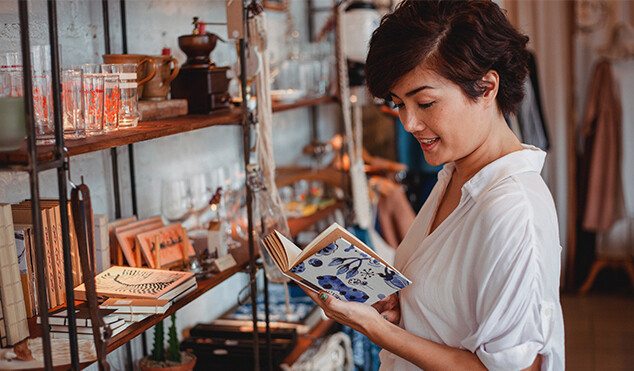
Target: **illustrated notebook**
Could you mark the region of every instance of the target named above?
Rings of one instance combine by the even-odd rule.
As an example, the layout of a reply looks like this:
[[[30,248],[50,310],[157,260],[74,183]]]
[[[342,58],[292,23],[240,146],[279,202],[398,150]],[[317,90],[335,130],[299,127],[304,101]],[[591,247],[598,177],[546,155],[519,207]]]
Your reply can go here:
[[[275,231],[264,238],[263,243],[278,267],[284,274],[301,284],[315,291],[325,291],[342,300],[372,304],[402,289],[411,283],[408,279],[386,262],[365,244],[347,230],[334,223],[314,239],[303,251],[279,232]]]

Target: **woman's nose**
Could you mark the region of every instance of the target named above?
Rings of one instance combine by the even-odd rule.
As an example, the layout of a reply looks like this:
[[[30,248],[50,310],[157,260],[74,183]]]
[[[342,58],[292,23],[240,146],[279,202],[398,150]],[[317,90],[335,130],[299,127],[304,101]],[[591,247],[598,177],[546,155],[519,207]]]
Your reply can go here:
[[[414,132],[419,131],[423,129],[424,125],[415,115],[409,114],[400,114],[400,119],[403,126],[406,131],[411,133]]]

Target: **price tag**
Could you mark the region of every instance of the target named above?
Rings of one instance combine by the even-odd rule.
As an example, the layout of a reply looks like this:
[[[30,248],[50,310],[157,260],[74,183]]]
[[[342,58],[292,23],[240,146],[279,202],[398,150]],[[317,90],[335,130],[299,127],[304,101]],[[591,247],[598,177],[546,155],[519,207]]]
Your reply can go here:
[[[215,260],[214,262],[217,267],[221,272],[230,268],[234,267],[237,263],[234,258],[231,254],[228,254]]]

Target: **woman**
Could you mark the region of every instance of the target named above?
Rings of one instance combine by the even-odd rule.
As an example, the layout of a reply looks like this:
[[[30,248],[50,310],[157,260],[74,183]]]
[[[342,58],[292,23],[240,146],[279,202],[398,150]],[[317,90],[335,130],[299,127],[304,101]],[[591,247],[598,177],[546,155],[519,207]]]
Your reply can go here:
[[[506,124],[504,116],[513,112],[523,97],[522,85],[527,73],[527,37],[515,30],[495,3],[488,1],[424,1],[404,0],[392,14],[385,16],[372,38],[366,64],[367,83],[372,95],[393,100],[403,125],[420,143],[426,161],[432,165],[445,164],[434,189],[396,252],[395,267],[413,282],[396,296],[389,297],[372,306],[340,301],[326,293],[310,293],[330,317],[361,332],[383,349],[381,356],[381,370],[564,370],[563,321],[559,297],[560,251],[557,217],[551,195],[540,175],[546,153],[534,147],[521,144]]]

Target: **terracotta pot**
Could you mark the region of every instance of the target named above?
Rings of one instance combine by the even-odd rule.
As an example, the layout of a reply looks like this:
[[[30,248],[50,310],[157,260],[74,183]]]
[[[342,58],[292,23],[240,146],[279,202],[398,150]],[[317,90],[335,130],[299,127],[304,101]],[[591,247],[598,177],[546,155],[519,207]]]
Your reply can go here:
[[[137,90],[139,99],[143,96],[143,85],[155,76],[156,70],[151,58],[147,55],[127,54],[107,54],[102,56],[105,64],[114,64],[137,63]]]
[[[148,361],[150,356],[145,357],[139,361],[139,366],[142,371],[189,371],[193,370],[196,363],[196,357],[193,353],[182,351],[181,354],[183,363],[179,365],[164,367],[157,367],[151,364],[152,361]]]

